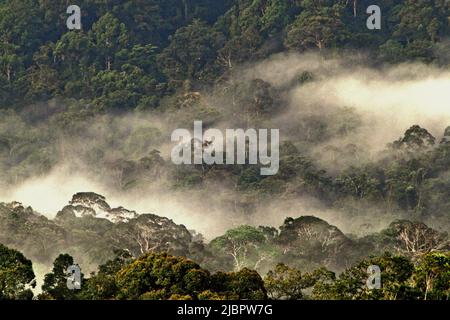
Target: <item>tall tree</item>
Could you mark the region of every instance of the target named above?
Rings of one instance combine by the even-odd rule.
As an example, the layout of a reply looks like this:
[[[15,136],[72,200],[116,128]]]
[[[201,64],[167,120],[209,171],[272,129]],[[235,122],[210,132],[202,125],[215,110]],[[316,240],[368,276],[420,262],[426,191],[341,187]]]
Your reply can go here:
[[[289,26],[285,42],[286,46],[291,49],[297,49],[304,50],[310,48],[317,48],[321,50],[337,44],[347,37],[347,31],[342,19],[344,6],[339,3],[329,6],[321,1],[317,3],[314,1],[307,0],[302,2],[302,6],[303,10],[293,23]]]
[[[16,250],[7,248],[0,243],[0,300],[14,300],[31,299],[33,296],[31,289],[36,286],[35,277],[32,267],[32,262],[23,256],[23,254]]]
[[[45,275],[44,280],[42,287],[42,292],[39,297],[41,299],[70,300],[76,299],[77,293],[75,290],[72,290],[67,287],[67,280],[69,276],[67,270],[70,266],[74,265],[73,257],[67,254],[60,254],[55,260],[53,266],[52,272]],[[81,285],[83,281],[83,275],[81,275]]]
[[[217,57],[217,51],[220,47],[222,42],[221,36],[210,27],[200,20],[194,20],[191,24],[178,30],[171,38],[169,46],[163,50],[158,59],[162,66],[165,73],[173,83],[180,85],[185,81],[193,82],[198,81],[206,81],[214,71],[214,63]]]
[[[95,49],[96,57],[101,61],[100,68],[110,71],[113,66],[115,54],[121,49],[128,47],[130,43],[128,33],[124,23],[121,23],[112,13],[108,13],[103,16],[93,25],[92,30],[88,33]]]

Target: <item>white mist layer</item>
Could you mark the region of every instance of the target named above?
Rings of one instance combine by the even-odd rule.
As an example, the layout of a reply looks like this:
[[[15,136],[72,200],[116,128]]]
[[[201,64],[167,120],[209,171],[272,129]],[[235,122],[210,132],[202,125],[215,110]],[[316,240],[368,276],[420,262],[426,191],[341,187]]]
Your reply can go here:
[[[81,175],[83,174],[68,171],[64,168],[58,168],[53,170],[50,174],[44,177],[38,177],[30,179],[13,189],[8,191],[4,191],[0,198],[2,202],[9,202],[16,201],[21,203],[25,206],[30,206],[36,211],[49,218],[54,218],[57,212],[67,205],[72,198],[72,196],[78,192],[88,192],[95,189],[98,194],[106,189],[90,179]]]
[[[277,55],[272,58],[256,64],[242,73],[242,77],[249,78],[258,77],[276,86],[286,85],[303,72],[308,71],[313,72],[315,81],[305,85],[292,88],[289,93],[289,107],[286,115],[279,117],[284,121],[295,121],[291,115],[300,115],[307,112],[320,114],[324,110],[335,110],[342,107],[352,107],[362,116],[363,126],[345,141],[327,141],[327,143],[348,143],[357,142],[364,145],[372,151],[382,150],[387,144],[400,137],[411,125],[418,124],[428,130],[437,137],[443,133],[444,128],[450,124],[450,72],[420,64],[407,65],[377,70],[361,67],[343,60],[324,60],[312,54],[300,55]],[[113,207],[121,206],[139,213],[151,213],[169,218],[178,224],[183,224],[190,229],[194,229],[209,238],[222,234],[228,229],[242,224],[280,226],[285,218],[289,216],[313,215],[323,218],[347,232],[352,232],[346,217],[332,210],[324,210],[316,200],[294,199],[287,205],[280,200],[264,208],[259,208],[254,216],[239,215],[223,208],[220,203],[226,193],[230,196],[234,190],[212,188],[206,192],[153,191],[122,194],[112,191],[111,187],[99,183],[96,177],[88,177],[82,172],[70,172],[69,165],[54,170],[46,177],[33,178],[3,194],[0,198],[4,202],[18,201],[51,218],[69,202],[76,192],[95,192],[105,196],[108,203]],[[133,117],[123,119],[131,126],[153,124],[152,122],[135,122]],[[382,222],[370,218],[375,226],[380,229]],[[363,217],[358,217],[358,224],[364,224]],[[114,150],[105,150],[112,158]],[[169,139],[171,132],[162,132]],[[166,145],[163,145],[164,154],[168,154]],[[163,131],[165,126],[157,126]],[[72,159],[62,159],[68,163]],[[97,134],[102,135],[102,129]],[[316,106],[323,108],[316,110]]]
[[[406,81],[391,79],[381,80],[382,74],[374,80],[364,79],[356,74],[351,76],[338,77],[307,86],[299,90],[298,94],[306,94],[306,92],[314,92],[314,95],[310,97],[312,102],[319,103],[325,102],[330,105],[351,107],[364,114],[365,119],[377,119],[379,128],[392,132],[392,138],[398,137],[398,128],[406,129],[413,124],[418,124],[433,132],[437,129],[436,135],[442,134],[444,125],[450,125],[450,72],[441,75],[421,80],[414,80]]]
[[[331,143],[343,144],[354,143],[363,145],[371,152],[378,152],[384,149],[388,143],[398,139],[410,127],[415,124],[422,126],[432,133],[437,138],[441,137],[446,127],[450,125],[450,72],[448,68],[440,68],[419,63],[409,63],[393,67],[383,66],[376,69],[365,66],[365,57],[350,54],[342,59],[324,59],[314,54],[287,54],[283,53],[249,67],[243,74],[246,79],[258,77],[277,87],[284,87],[288,85],[304,72],[310,72],[313,76],[314,81],[292,87],[287,96],[289,107],[287,113],[280,116],[279,127],[308,115],[320,116],[328,112],[334,112],[340,108],[346,107],[354,109],[361,117],[363,125],[350,136],[340,141],[327,141]]]

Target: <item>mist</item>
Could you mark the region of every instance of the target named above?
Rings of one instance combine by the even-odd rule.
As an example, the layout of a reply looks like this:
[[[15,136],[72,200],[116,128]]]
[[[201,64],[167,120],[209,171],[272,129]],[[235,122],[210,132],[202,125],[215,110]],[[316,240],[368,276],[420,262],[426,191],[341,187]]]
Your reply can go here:
[[[392,220],[392,213],[385,213],[383,218],[369,214],[356,217],[343,211],[326,209],[318,199],[304,197],[286,200],[274,199],[269,205],[263,204],[255,209],[255,214],[243,214],[229,205],[239,195],[224,182],[208,186],[208,190],[171,190],[169,178],[164,175],[157,180],[149,180],[147,184],[131,191],[123,191],[112,183],[114,174],[104,169],[99,162],[99,168],[95,168],[95,150],[101,152],[103,161],[116,161],[121,158],[136,160],[155,149],[161,151],[161,156],[168,162],[171,146],[170,135],[184,120],[174,121],[174,114],[130,114],[111,117],[99,117],[91,119],[87,127],[79,131],[80,135],[58,142],[58,163],[47,173],[31,177],[2,191],[0,198],[3,202],[18,201],[51,219],[71,200],[72,195],[78,192],[95,192],[105,196],[111,207],[121,206],[139,213],[151,213],[169,218],[201,233],[208,239],[221,235],[227,230],[242,224],[280,226],[286,217],[313,215],[324,219],[347,232],[357,232],[362,225],[371,224],[373,230],[379,230]],[[397,139],[412,125],[417,124],[427,129],[436,137],[440,137],[450,122],[450,89],[450,71],[422,64],[408,64],[396,66],[382,66],[376,69],[365,66],[365,56],[359,55],[328,59],[313,53],[302,54],[279,54],[251,65],[241,66],[235,76],[237,80],[262,79],[281,91],[285,109],[267,122],[272,128],[281,128],[281,140],[301,141],[304,133],[288,130],[296,127],[298,122],[313,116],[325,119],[326,115],[338,113],[345,107],[357,116],[358,122],[347,134],[328,136],[317,144],[308,147],[307,153],[330,171],[341,170],[348,166],[376,159],[378,153],[385,149],[387,144]],[[324,146],[332,145],[341,147],[351,143],[357,144],[365,158],[344,161],[342,167],[331,167]],[[214,107],[222,116],[216,123],[218,127],[232,126],[236,119],[222,118],[231,103],[215,97],[215,92],[200,92],[207,101],[214,101]],[[306,83],[295,83],[295,79],[305,72],[313,74],[313,80]],[[193,114],[192,109],[181,112]],[[332,118],[325,121],[336,121]]]
[[[289,83],[303,72],[309,72],[313,74],[315,80],[299,86],[295,86],[288,91],[289,107],[289,117],[284,117],[283,121],[293,115],[315,113],[323,115],[323,111],[332,111],[338,108],[347,107],[352,108],[362,117],[364,124],[360,131],[376,130],[378,136],[382,133],[380,138],[366,136],[370,139],[374,139],[369,143],[383,149],[387,143],[401,136],[405,130],[414,124],[418,124],[426,128],[436,136],[441,136],[445,127],[450,124],[450,109],[448,105],[450,98],[450,73],[449,69],[418,63],[409,63],[393,66],[383,65],[376,69],[367,67],[371,62],[361,55],[351,55],[337,59],[327,59],[315,54],[283,54],[274,55],[271,59],[259,63],[255,66],[250,67],[244,73],[246,78],[258,77],[278,87],[282,87]],[[359,139],[361,132],[357,132],[355,140]]]

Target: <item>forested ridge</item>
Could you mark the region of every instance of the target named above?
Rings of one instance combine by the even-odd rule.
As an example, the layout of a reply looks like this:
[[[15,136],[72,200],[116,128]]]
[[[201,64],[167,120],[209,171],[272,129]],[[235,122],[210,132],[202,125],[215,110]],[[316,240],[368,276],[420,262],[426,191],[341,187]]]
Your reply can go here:
[[[450,287],[449,243],[450,219],[450,117],[442,97],[435,94],[448,83],[450,62],[450,2],[445,0],[288,0],[89,0],[70,2],[58,0],[0,0],[0,195],[5,201],[0,206],[0,299],[31,299],[36,282],[31,261],[46,268],[42,289],[35,297],[46,299],[448,299]],[[169,156],[170,132],[177,128],[192,128],[194,120],[201,120],[207,128],[280,128],[280,170],[275,176],[260,176],[260,165],[174,165]],[[367,83],[369,90],[391,92],[394,113],[350,105],[366,94],[368,106],[372,97],[360,83]],[[64,270],[76,262],[86,271],[82,291],[67,290]],[[90,181],[62,206],[54,187],[46,189],[45,184],[80,185],[77,176]],[[367,266],[380,265],[385,283],[382,290],[371,291],[364,288]],[[14,196],[36,200],[44,194],[27,191],[30,183],[52,193],[44,195],[45,201],[59,203],[49,212]],[[81,30],[67,30],[67,8],[72,3],[81,8]],[[381,9],[381,30],[367,29],[368,6],[377,4]],[[418,116],[413,115],[421,85],[429,91]],[[106,202],[111,197],[143,209],[115,207]],[[351,93],[348,100],[334,99],[330,88]],[[412,106],[407,113],[394,108],[403,99]],[[396,125],[384,124],[379,115],[398,120]],[[108,199],[97,193],[108,192]]]
[[[267,57],[271,54],[289,49],[300,51],[311,49],[326,49],[339,50],[354,48],[370,51],[375,63],[388,61],[393,63],[410,60],[448,62],[443,42],[448,36],[448,0],[392,1],[258,1],[169,0],[165,1],[78,1],[82,16],[82,30],[69,32],[66,26],[67,1],[46,1],[22,0],[1,2],[2,61],[1,68],[2,93],[0,104],[4,109],[16,105],[16,110],[31,103],[57,98],[81,100],[95,112],[108,111],[147,110],[165,106],[163,98],[171,95],[181,88],[186,91],[229,79],[236,64]],[[373,31],[366,28],[366,10],[371,4],[379,5],[382,10],[382,29]]]

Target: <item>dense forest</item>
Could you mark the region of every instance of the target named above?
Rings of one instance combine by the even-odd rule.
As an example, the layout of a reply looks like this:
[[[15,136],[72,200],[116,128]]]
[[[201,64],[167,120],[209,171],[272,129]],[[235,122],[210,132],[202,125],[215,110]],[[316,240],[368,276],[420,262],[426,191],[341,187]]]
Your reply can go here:
[[[0,201],[0,299],[449,299],[450,292],[450,116],[448,87],[450,83],[450,2],[446,0],[89,0],[0,0]],[[191,129],[195,120],[201,120],[206,128],[280,128],[280,170],[275,176],[260,175],[260,165],[174,164],[170,158],[170,133],[177,128]],[[66,288],[67,267],[79,263],[84,274],[81,291]],[[383,284],[380,290],[368,290],[365,285],[369,265],[379,265]],[[81,7],[81,30],[67,30],[67,9],[72,3]],[[377,4],[381,9],[381,30],[367,29],[368,6]]]

